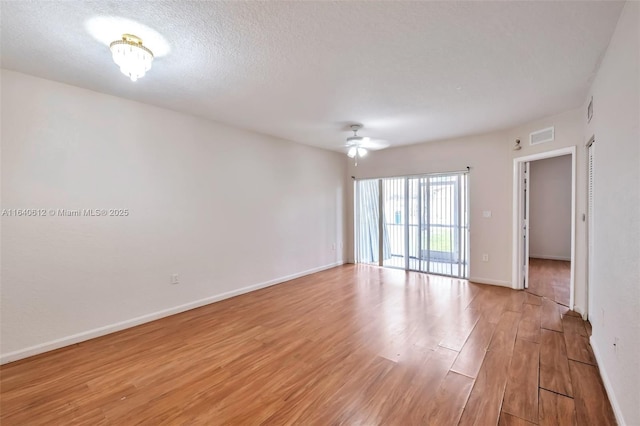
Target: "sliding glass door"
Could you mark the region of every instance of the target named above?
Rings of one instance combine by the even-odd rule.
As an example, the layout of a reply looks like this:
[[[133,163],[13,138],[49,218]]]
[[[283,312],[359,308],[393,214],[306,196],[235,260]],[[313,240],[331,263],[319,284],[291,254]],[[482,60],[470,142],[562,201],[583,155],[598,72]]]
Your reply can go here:
[[[450,173],[444,174],[362,180],[356,181],[356,258],[358,262],[465,278],[469,273],[468,256],[469,240],[468,217],[468,173]]]
[[[390,178],[388,179],[382,179],[383,223],[383,230],[385,238],[389,241],[390,250],[387,256],[383,258],[383,266],[395,267],[405,269],[406,265],[406,231],[405,220],[406,214],[405,209],[406,205],[405,188],[406,179],[402,178]]]

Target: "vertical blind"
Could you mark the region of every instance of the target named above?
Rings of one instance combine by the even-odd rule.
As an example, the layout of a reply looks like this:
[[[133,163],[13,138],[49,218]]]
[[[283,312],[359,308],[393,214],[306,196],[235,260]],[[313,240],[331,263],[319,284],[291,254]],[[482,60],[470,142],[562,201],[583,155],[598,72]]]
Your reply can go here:
[[[468,262],[469,240],[468,215],[468,172],[361,180],[356,181],[356,261],[362,263],[372,263],[384,266],[464,278],[468,278],[469,268]],[[380,232],[384,238],[379,238]]]
[[[379,215],[380,210],[379,205],[380,202],[379,183],[378,179],[372,180],[363,180],[357,181],[355,194],[356,196],[356,253],[357,262],[362,263],[379,263],[380,244],[379,233],[380,222]],[[389,256],[390,251],[388,239],[383,242],[383,257]]]

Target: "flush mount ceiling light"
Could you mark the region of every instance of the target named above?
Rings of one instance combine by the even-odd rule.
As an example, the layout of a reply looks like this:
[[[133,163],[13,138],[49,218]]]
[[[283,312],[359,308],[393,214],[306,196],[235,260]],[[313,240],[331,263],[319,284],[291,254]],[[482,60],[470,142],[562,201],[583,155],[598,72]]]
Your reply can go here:
[[[121,40],[113,41],[110,46],[114,62],[120,67],[121,72],[129,77],[134,82],[138,79],[143,77],[151,67],[154,56],[151,50],[144,46],[141,39],[136,36],[129,34],[123,34]]]

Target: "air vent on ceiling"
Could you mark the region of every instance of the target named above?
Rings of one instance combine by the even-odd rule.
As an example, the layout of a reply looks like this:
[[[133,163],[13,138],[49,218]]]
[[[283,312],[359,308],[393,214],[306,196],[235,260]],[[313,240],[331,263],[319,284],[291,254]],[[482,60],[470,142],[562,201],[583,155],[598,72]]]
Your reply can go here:
[[[552,141],[554,140],[554,127],[551,127],[543,129],[530,133],[530,145],[534,145]]]

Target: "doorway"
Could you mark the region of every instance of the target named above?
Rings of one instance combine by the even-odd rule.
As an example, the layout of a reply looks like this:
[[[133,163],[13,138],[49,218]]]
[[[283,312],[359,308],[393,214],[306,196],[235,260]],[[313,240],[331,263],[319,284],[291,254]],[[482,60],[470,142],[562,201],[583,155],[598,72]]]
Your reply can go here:
[[[570,302],[571,238],[571,154],[527,162],[528,193],[528,235],[529,239],[528,258],[529,262],[527,286],[530,293],[547,298],[568,307]]]
[[[527,288],[532,293],[549,298],[572,309],[574,305],[575,233],[575,146],[557,150],[514,159],[514,243],[513,276],[514,288],[522,289]]]

